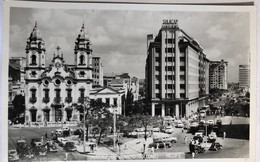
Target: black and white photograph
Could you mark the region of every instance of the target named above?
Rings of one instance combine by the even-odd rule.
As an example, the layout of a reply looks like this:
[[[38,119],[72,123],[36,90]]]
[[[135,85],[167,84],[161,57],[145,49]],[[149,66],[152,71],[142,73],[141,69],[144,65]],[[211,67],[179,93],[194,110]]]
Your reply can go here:
[[[254,158],[255,124],[255,116],[256,110],[254,97],[256,76],[252,76],[256,63],[255,41],[252,33],[255,29],[254,8],[246,7],[235,8],[218,6],[214,7],[201,6],[200,8],[193,6],[110,4],[95,4],[57,5],[42,6],[36,3],[27,3],[30,5],[6,5],[8,14],[6,32],[9,40],[5,51],[7,68],[6,87],[9,91],[5,93],[8,112],[6,116],[8,127],[8,161],[51,161],[144,160],[166,160],[185,159],[217,160],[249,161]]]

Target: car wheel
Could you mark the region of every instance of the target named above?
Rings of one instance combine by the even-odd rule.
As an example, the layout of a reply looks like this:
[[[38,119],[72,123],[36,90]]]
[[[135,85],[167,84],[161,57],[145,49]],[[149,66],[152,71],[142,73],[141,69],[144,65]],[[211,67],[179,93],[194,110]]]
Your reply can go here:
[[[195,154],[198,154],[198,150],[195,150]]]

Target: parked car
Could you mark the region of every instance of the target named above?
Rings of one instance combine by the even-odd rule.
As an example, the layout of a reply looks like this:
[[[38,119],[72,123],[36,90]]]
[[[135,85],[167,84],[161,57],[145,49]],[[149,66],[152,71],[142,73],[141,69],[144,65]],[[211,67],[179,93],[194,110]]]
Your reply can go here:
[[[193,138],[194,140],[198,140],[201,144],[203,141],[203,133],[201,132],[196,132]]]
[[[74,142],[67,142],[64,147],[64,150],[72,152],[70,151],[76,151],[77,150]]]
[[[205,152],[205,148],[200,145],[196,145],[192,143],[189,144],[189,149],[191,153],[194,152],[196,154],[200,153],[204,153]]]
[[[218,142],[213,142],[210,147],[209,150],[217,151],[218,150],[222,149],[222,145]]]
[[[62,129],[56,129],[55,132],[56,135],[62,135],[63,132]]]
[[[170,134],[174,132],[174,131],[173,127],[169,126],[165,128],[165,133],[169,133]]]
[[[19,155],[19,156],[24,157],[26,153],[27,149],[27,145],[25,140],[24,139],[20,139],[18,140],[17,141],[17,151]]]
[[[208,120],[206,123],[209,125],[214,125],[214,120]]]
[[[15,161],[19,161],[19,156],[16,150],[14,149],[10,150],[8,150],[8,160],[11,162]]]
[[[175,119],[173,117],[169,116],[165,116],[164,119],[166,121],[173,121]]]
[[[211,142],[215,142],[217,137],[216,132],[211,132],[208,136],[208,141]]]
[[[69,142],[69,140],[65,138],[61,138],[63,137],[59,138],[58,139],[59,143],[58,141],[59,146],[64,147],[67,142]]]
[[[178,121],[177,125],[175,126],[178,128],[183,128],[184,126],[183,122],[182,121]]]
[[[42,146],[43,144],[40,138],[35,138],[31,139],[31,146],[34,147],[38,146]]]
[[[34,150],[35,155],[46,156],[47,154],[47,150],[45,146],[37,146],[33,148]]]
[[[204,110],[202,110],[199,112],[199,116],[203,118],[207,117],[206,116],[206,111]]]
[[[149,144],[148,148],[153,148],[151,147],[158,148],[166,148],[164,147],[169,148],[171,147],[171,142],[156,141],[152,142],[154,143]]]
[[[173,137],[169,136],[169,137],[155,138],[154,141],[160,141],[167,142],[176,143],[177,141],[177,137]]]
[[[26,158],[30,159],[34,157],[34,152],[32,148],[30,147],[28,147],[25,155]]]
[[[151,130],[153,130],[153,132],[160,132],[160,128],[159,127],[155,127]]]

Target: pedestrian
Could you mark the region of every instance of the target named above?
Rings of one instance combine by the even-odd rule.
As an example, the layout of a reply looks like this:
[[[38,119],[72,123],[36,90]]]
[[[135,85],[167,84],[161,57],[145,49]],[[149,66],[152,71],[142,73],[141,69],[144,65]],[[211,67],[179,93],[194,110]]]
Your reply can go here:
[[[156,150],[159,149],[159,143],[156,143]]]
[[[223,138],[224,140],[226,136],[226,132],[223,132]]]
[[[41,142],[44,143],[44,139],[42,135],[41,138]]]
[[[187,144],[187,136],[185,136],[184,139],[185,144]]]
[[[230,125],[232,125],[232,120],[230,120]]]
[[[154,155],[154,147],[152,145],[151,152],[152,150],[152,155]]]
[[[68,154],[69,153],[65,152],[65,159],[63,160],[67,161],[68,159]]]
[[[184,133],[184,128],[182,128],[182,133]]]
[[[51,137],[53,137],[54,133],[55,132],[51,131]]]
[[[196,158],[195,157],[195,152],[192,152],[192,159]]]
[[[45,134],[45,137],[47,140],[48,136],[47,131]]]

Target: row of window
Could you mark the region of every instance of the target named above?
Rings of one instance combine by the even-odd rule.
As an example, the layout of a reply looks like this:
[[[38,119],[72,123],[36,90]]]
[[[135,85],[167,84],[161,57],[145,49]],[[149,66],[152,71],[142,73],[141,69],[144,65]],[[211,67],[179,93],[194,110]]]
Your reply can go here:
[[[165,66],[165,71],[174,71],[175,70],[175,66]],[[184,66],[180,66],[180,71],[185,71],[186,69],[186,67]],[[160,66],[155,66],[155,70],[158,71],[160,71]]]
[[[165,84],[165,89],[175,89],[175,84]],[[183,89],[185,89],[185,84],[180,84],[180,88]],[[156,89],[160,89],[160,84],[157,84],[155,85]]]
[[[54,79],[54,83],[57,87],[58,86],[62,83],[60,79],[56,79],[55,81]],[[43,82],[44,86],[48,86],[50,82],[48,80],[44,80]],[[69,86],[72,85],[72,81],[70,80],[66,80],[66,84]]]
[[[175,62],[175,57],[165,57],[165,62]],[[160,57],[155,57],[155,61],[157,62],[160,62]],[[180,61],[182,62],[185,62],[185,57],[180,57]]]
[[[165,98],[174,99],[175,97],[175,93],[165,93]],[[186,97],[185,93],[180,93],[180,98],[186,98]],[[156,98],[161,98],[161,93],[157,93],[155,94]]]

